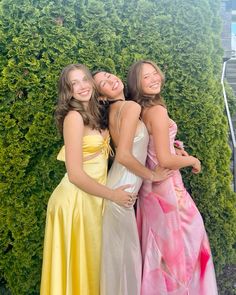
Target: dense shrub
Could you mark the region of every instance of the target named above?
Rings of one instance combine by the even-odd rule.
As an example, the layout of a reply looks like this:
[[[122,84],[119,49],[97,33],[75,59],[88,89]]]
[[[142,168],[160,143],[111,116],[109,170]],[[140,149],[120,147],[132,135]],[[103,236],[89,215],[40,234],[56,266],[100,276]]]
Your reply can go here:
[[[74,33],[76,25],[75,11],[73,1],[68,1],[66,6],[61,2],[54,3],[47,1],[1,1],[0,10],[0,46],[2,54],[0,61],[1,70],[0,89],[0,164],[1,168],[0,231],[0,270],[3,277],[13,294],[36,294],[40,278],[41,260],[46,206],[49,195],[61,176],[64,168],[54,160],[61,140],[56,132],[53,116],[53,111],[56,98],[55,90],[58,76],[62,67],[73,60],[75,61],[78,39]]]
[[[226,80],[224,84],[227,98],[230,114],[232,118],[235,118],[236,116],[236,98],[233,91],[232,87],[227,83],[227,82]]]
[[[220,83],[222,52],[220,45],[220,35],[219,0],[128,0],[59,0],[55,1],[37,0],[0,0],[0,73],[0,213],[0,270],[1,282],[5,283],[14,295],[38,294],[40,277],[46,205],[50,194],[64,172],[64,166],[56,161],[56,155],[62,142],[56,130],[53,117],[53,112],[56,99],[56,85],[59,72],[66,64],[79,61],[86,64],[91,68],[104,68],[118,74],[125,80],[128,67],[137,59],[146,58],[155,60],[166,74],[166,85],[163,93],[171,115],[179,125],[179,138],[185,142],[186,149],[201,159],[203,167],[202,173],[198,175],[184,172],[186,185],[194,198],[204,218],[218,271],[232,259],[234,253],[233,246],[236,235],[235,224],[236,220],[235,197],[231,187],[232,177],[230,171],[230,150],[228,146],[228,130]]]

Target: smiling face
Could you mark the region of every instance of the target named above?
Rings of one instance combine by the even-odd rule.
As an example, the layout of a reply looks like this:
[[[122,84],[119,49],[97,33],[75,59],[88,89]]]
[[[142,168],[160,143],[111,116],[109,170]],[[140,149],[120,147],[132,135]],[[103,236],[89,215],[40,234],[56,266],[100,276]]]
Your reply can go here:
[[[143,63],[141,69],[140,82],[143,94],[146,95],[155,95],[159,93],[160,93],[161,90],[162,78],[159,73],[151,64],[147,63]]]
[[[91,97],[93,92],[93,88],[92,84],[83,70],[79,69],[73,69],[75,70],[71,70],[68,76],[68,79],[72,87],[72,96],[76,99],[84,104],[87,104]]]
[[[114,99],[123,98],[124,96],[123,92],[124,86],[122,82],[119,78],[112,74],[105,72],[99,72],[94,75],[94,79],[99,92],[100,92],[100,94],[112,99]]]

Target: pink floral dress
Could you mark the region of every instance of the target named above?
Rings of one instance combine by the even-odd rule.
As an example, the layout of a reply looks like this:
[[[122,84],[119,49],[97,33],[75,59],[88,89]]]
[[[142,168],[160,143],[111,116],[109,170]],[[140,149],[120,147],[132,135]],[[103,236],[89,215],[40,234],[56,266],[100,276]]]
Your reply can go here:
[[[149,181],[144,181],[139,193],[137,208],[137,221],[141,245],[143,265],[143,270],[141,292],[142,295],[213,295],[218,294],[210,247],[202,218],[193,200],[186,190],[182,181],[180,171],[176,170],[171,177],[166,180],[159,183],[152,183]],[[152,136],[150,136],[146,166],[153,170],[158,163],[155,153],[154,142]],[[177,126],[174,121],[170,120],[169,134],[170,138],[170,150],[175,155],[174,142],[177,131]]]

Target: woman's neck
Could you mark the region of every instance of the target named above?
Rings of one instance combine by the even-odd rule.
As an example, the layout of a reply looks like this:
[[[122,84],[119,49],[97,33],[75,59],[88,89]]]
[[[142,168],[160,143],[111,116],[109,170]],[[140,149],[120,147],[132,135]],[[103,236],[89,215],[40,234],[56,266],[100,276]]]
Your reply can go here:
[[[110,101],[114,100],[118,101],[116,100],[125,100],[125,97],[123,92],[121,93],[115,97],[111,98],[109,98]]]
[[[81,102],[81,103],[83,106],[85,110],[87,110],[89,103],[87,102]]]
[[[126,101],[123,99],[111,99],[113,100],[108,100],[109,104],[110,105],[111,105],[119,101]]]

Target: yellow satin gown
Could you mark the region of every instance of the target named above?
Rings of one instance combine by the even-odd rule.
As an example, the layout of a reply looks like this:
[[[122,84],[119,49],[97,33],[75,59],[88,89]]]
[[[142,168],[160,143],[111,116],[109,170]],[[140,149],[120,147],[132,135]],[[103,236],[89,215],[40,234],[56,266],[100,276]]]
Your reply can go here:
[[[59,185],[55,189],[48,202],[44,244],[43,260],[41,284],[40,295],[98,295],[100,287],[100,269],[102,216],[103,210],[103,199],[88,194],[77,187],[69,181],[66,173]],[[91,135],[87,135],[83,137],[83,167],[85,172],[99,183],[106,184],[107,174],[107,163],[109,148],[109,137],[104,138],[102,135],[96,134]],[[58,160],[65,161],[65,151],[63,147],[58,155]]]

